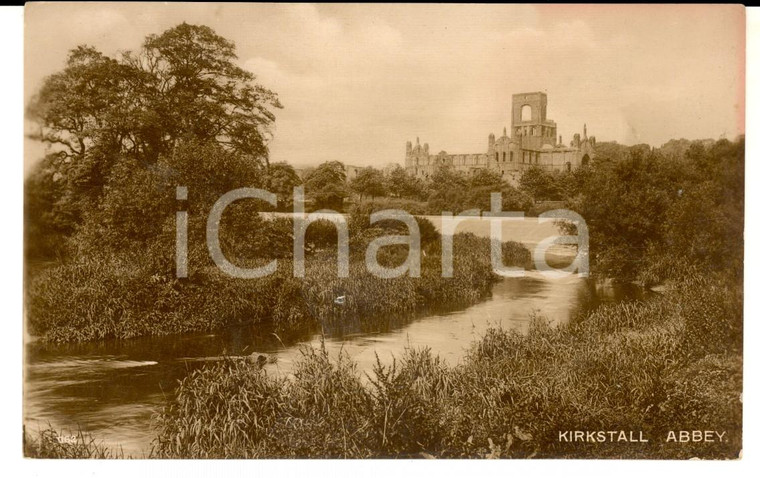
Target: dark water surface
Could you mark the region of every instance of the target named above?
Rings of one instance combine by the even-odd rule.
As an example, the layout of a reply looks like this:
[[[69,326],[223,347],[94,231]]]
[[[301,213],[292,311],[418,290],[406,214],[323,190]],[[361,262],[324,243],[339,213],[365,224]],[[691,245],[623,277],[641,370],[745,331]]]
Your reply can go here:
[[[138,339],[87,344],[48,346],[33,342],[26,344],[25,423],[31,433],[50,424],[65,434],[76,434],[78,426],[109,445],[122,445],[125,454],[140,457],[149,452],[152,436],[151,417],[173,393],[178,381],[191,371],[223,355],[245,355],[255,352],[273,354],[278,362],[266,366],[270,373],[287,374],[300,355],[300,347],[305,344],[319,345],[321,333],[315,330],[298,339],[283,342],[263,326],[259,325],[227,330],[217,333]],[[576,276],[549,279],[536,272],[529,272],[525,277],[505,279],[495,284],[490,299],[466,309],[397,322],[390,319],[373,331],[352,332],[351,324],[342,330],[326,330],[325,345],[331,355],[343,351],[356,361],[360,371],[371,371],[376,354],[383,362],[401,356],[407,347],[427,346],[453,366],[460,361],[473,341],[479,339],[491,325],[525,330],[533,313],[544,315],[556,324],[568,321],[581,309],[589,309],[605,301],[616,301],[640,296],[640,292],[629,286],[599,286]]]

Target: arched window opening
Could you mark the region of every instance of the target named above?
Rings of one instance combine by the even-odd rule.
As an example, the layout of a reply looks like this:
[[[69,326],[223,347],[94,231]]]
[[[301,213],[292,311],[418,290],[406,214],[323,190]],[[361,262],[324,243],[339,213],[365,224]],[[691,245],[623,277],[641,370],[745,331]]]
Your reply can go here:
[[[523,105],[521,109],[521,121],[531,121],[532,119],[532,109],[530,105]]]

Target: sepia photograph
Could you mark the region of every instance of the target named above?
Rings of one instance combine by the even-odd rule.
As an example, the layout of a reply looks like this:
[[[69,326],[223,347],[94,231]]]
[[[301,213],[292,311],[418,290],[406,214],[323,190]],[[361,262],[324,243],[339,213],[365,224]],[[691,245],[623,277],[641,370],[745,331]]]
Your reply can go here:
[[[29,2],[23,10],[23,316],[10,319],[23,322],[23,417],[13,431],[27,461],[42,459],[412,459],[739,460],[743,457],[746,8],[741,5],[285,4],[243,3]]]

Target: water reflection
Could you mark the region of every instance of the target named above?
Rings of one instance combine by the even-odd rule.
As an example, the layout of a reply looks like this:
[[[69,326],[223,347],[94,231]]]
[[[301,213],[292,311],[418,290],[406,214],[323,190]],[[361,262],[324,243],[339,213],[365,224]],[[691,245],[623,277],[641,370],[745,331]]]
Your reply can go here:
[[[247,355],[257,351],[277,356],[277,364],[267,365],[269,373],[288,374],[300,356],[300,344],[320,345],[320,328],[291,337],[276,336],[271,329],[258,325],[237,328],[215,333],[55,346],[32,343],[26,345],[25,421],[32,430],[49,424],[75,433],[79,425],[107,443],[122,445],[125,453],[140,456],[148,451],[152,434],[150,427],[151,415],[163,405],[165,397],[172,393],[178,381],[191,371],[222,355]],[[635,287],[610,284],[596,284],[574,276],[561,279],[547,279],[537,273],[529,273],[526,277],[505,279],[495,284],[490,299],[466,309],[403,319],[389,318],[367,327],[352,319],[340,327],[325,327],[325,346],[331,354],[346,353],[356,361],[360,371],[371,371],[377,357],[384,361],[401,356],[407,347],[428,346],[450,364],[459,363],[472,342],[482,336],[490,326],[499,326],[526,331],[532,314],[543,315],[556,324],[567,322],[579,313],[590,310],[602,302],[642,297]]]

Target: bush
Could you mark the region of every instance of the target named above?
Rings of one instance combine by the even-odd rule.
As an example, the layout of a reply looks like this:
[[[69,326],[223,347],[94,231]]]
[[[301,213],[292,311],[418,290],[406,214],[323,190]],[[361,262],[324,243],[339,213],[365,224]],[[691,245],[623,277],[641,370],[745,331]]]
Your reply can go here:
[[[30,333],[52,342],[83,341],[216,330],[234,325],[268,323],[279,333],[290,335],[302,333],[320,323],[324,326],[341,328],[350,324],[362,330],[377,330],[381,323],[410,317],[422,310],[460,308],[486,298],[495,278],[491,270],[488,240],[458,233],[455,237],[454,278],[441,277],[441,246],[433,225],[425,220],[420,220],[424,253],[421,259],[421,277],[404,276],[393,280],[380,279],[367,271],[364,261],[365,246],[374,238],[387,232],[380,228],[360,229],[361,216],[355,216],[348,225],[361,231],[352,237],[352,250],[361,252],[351,256],[348,278],[337,278],[337,255],[333,249],[316,252],[306,259],[306,278],[292,277],[293,261],[269,242],[286,241],[282,237],[290,234],[291,220],[262,221],[250,231],[254,235],[248,244],[242,238],[222,239],[222,246],[232,262],[246,267],[259,266],[278,257],[278,272],[258,279],[238,279],[227,276],[211,263],[202,241],[190,239],[189,278],[177,279],[174,274],[174,257],[170,250],[159,245],[140,251],[126,251],[120,254],[96,253],[48,267],[30,278],[27,289],[27,307]],[[397,265],[407,258],[407,247],[382,247],[377,259],[388,268]],[[326,242],[335,225],[317,220],[314,239]],[[514,243],[512,255],[530,254]],[[394,221],[388,221],[387,228],[406,227]],[[335,298],[345,296],[345,303],[336,306]],[[256,251],[253,259],[239,257]]]
[[[425,217],[415,216],[419,229],[420,233],[420,240],[422,245],[426,245],[434,242],[440,240],[440,234],[434,224],[429,219]]]
[[[513,241],[508,241],[502,244],[502,261],[505,266],[512,267],[519,267],[528,270],[533,268],[533,259],[530,251],[523,244]]]
[[[332,222],[326,219],[319,219],[311,223],[310,223],[306,231],[305,238],[305,243],[309,246],[318,248],[335,247],[338,240],[338,231],[336,225]]]
[[[293,254],[293,220],[288,217],[281,217],[265,218],[255,211],[245,207],[245,200],[231,204],[220,222],[219,234],[220,244],[226,257],[233,258],[235,263],[242,266],[248,264],[253,265],[257,259],[292,258]],[[200,241],[205,243],[205,238],[201,237]]]

